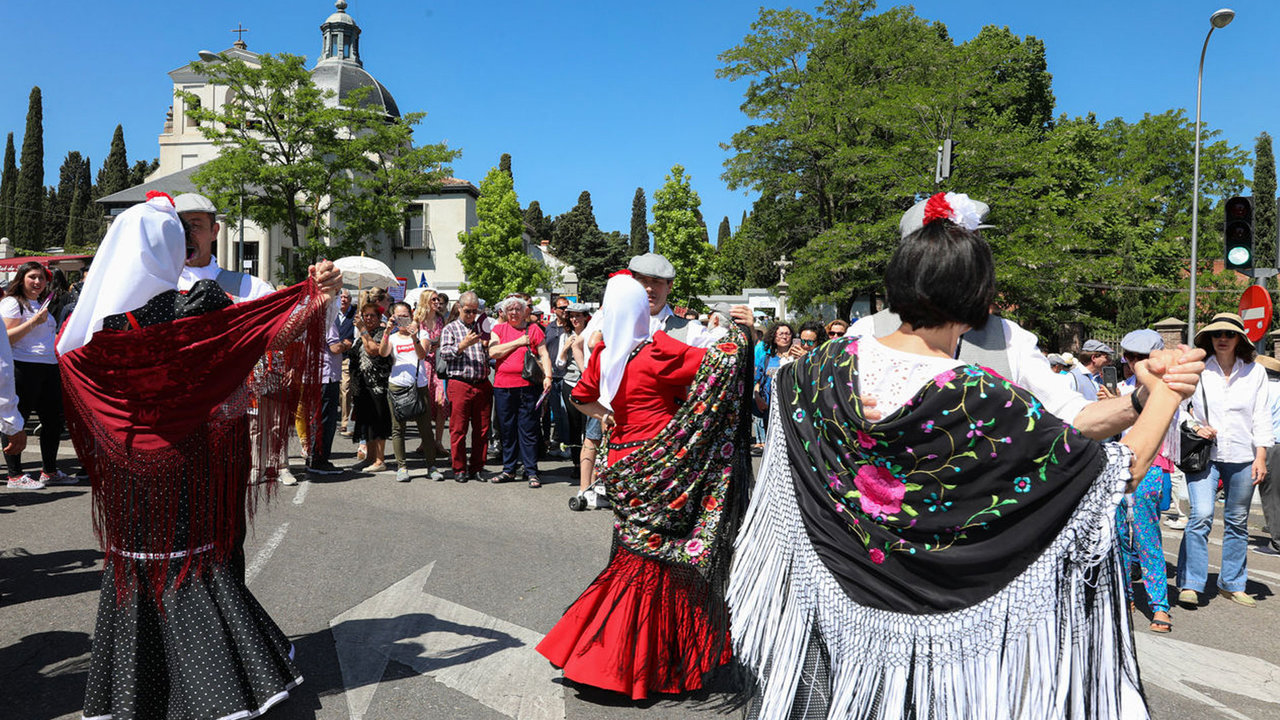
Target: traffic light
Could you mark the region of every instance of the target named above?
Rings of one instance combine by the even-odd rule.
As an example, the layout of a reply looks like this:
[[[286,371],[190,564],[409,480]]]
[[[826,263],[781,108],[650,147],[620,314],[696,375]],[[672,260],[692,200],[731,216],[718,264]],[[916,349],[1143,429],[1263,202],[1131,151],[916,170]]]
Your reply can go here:
[[[1253,206],[1251,197],[1237,196],[1227,200],[1225,204],[1225,225],[1224,236],[1225,268],[1241,271],[1253,268],[1254,222]]]

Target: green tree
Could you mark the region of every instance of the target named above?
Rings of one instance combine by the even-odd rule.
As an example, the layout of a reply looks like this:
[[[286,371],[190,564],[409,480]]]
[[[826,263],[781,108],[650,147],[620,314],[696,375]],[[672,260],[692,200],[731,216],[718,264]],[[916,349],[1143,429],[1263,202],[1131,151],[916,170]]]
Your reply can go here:
[[[649,252],[649,236],[648,232],[646,199],[643,187],[637,187],[633,199],[631,220],[630,243],[630,250],[633,255],[641,255]]]
[[[90,180],[91,172],[89,159],[86,158],[80,169],[80,174],[75,183],[69,208],[66,233],[62,244],[69,252],[73,249],[96,249],[100,236],[102,218],[95,210],[92,200],[93,188]]]
[[[717,239],[717,246],[731,238],[732,232],[729,220],[727,216],[724,216],[718,228]]]
[[[78,151],[69,151],[60,167],[58,184],[50,193],[46,217],[44,246],[56,246],[64,244],[75,191],[83,171],[83,167],[87,162]]]
[[[582,258],[585,246],[590,244],[587,238],[593,238],[599,231],[589,191],[584,190],[580,194],[576,205],[566,213],[559,216],[554,220],[550,247],[553,254],[566,263],[576,267]]]
[[[550,243],[552,236],[552,220],[544,216],[539,203],[535,199],[524,212],[525,229],[533,242],[540,244],[545,242]]]
[[[16,162],[16,154],[12,131],[7,136],[3,164],[3,169],[0,173],[0,237],[11,237],[16,188],[18,173]]]
[[[498,169],[513,177],[512,173],[511,156],[509,153],[503,153],[500,157]]]
[[[138,160],[130,167],[128,185],[130,188],[144,183],[149,175],[155,172],[159,166],[159,162],[158,158],[154,158],[150,161]]]
[[[1255,264],[1259,267],[1276,267],[1276,169],[1271,136],[1264,131],[1256,138],[1254,154],[1253,192],[1255,212]]]
[[[97,189],[98,197],[104,197],[128,188],[130,184],[129,168],[127,158],[127,152],[122,125],[118,124],[113,133],[109,151],[106,160],[97,175]]]
[[[617,231],[603,232],[596,228],[587,232],[582,239],[582,253],[574,264],[576,274],[578,278],[578,290],[579,300],[583,302],[598,302],[602,300],[604,288],[610,274],[626,266],[631,252],[628,236]]]
[[[525,225],[510,173],[493,167],[481,183],[477,210],[477,223],[470,232],[459,233],[459,239],[463,247],[459,256],[467,279],[460,287],[464,290],[472,290],[491,304],[514,292],[534,293],[550,284],[552,275],[548,267],[530,256],[525,250],[523,239]]]
[[[696,306],[700,303],[696,297],[709,291],[708,281],[711,270],[712,248],[706,240],[706,228],[699,216],[700,197],[692,188],[689,177],[685,175],[683,166],[676,164],[665,178],[663,186],[654,192],[653,214],[654,220],[650,227],[656,252],[668,258],[676,268],[676,276],[672,291],[674,303]]]
[[[194,174],[193,181],[235,222],[242,193],[251,193],[244,204],[244,215],[265,228],[282,224],[292,243],[281,259],[285,276],[296,276],[320,255],[356,253],[378,245],[380,236],[399,232],[408,201],[437,187],[458,152],[439,145],[413,146],[412,131],[426,114],[413,112],[396,119],[361,103],[369,88],[352,91],[338,106],[331,106],[332,92],[317,89],[300,56],[263,54],[256,68],[239,61],[192,64],[192,69],[231,91],[236,100],[216,109],[199,106],[195,95],[179,91],[179,98],[188,104],[187,114],[198,122],[203,135],[217,146],[220,154]]]
[[[44,186],[42,98],[39,86],[31,88],[29,104],[20,160],[20,167],[14,197],[14,210],[11,237],[17,247],[34,250],[43,248],[43,213],[46,194]]]
[[[735,294],[752,287],[771,287],[778,279],[777,269],[773,264],[780,254],[772,246],[766,234],[751,216],[745,216],[735,233],[717,243],[712,261],[713,287],[726,294]]]

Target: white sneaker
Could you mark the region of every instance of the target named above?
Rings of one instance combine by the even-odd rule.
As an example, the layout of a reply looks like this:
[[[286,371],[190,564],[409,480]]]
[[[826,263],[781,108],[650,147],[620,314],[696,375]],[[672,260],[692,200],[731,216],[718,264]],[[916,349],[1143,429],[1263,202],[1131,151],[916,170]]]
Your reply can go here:
[[[280,470],[278,476],[278,481],[283,485],[290,486],[294,486],[298,484],[298,481],[287,467]]]
[[[7,489],[37,490],[43,489],[46,487],[45,483],[30,476],[30,474],[25,474],[19,477],[9,477],[7,483]]]
[[[409,482],[410,478],[408,470],[402,467],[397,470],[395,478],[397,482]]]
[[[1180,517],[1181,518],[1166,518],[1164,521],[1165,526],[1175,530],[1181,530],[1186,528],[1188,520],[1189,519]]]

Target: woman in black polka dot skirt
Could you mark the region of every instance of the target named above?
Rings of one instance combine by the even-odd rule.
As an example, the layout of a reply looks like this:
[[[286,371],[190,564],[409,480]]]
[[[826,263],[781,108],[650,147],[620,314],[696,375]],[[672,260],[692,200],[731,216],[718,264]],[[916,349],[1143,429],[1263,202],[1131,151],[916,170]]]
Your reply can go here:
[[[313,275],[318,282],[228,310],[232,302],[214,281],[200,281],[185,296],[173,288],[182,264],[182,231],[170,203],[154,199],[119,216],[104,242],[85,290],[98,292],[98,310],[80,303],[87,316],[71,317],[57,348],[63,354],[73,441],[93,480],[95,528],[105,548],[104,573],[83,712],[88,720],[242,720],[258,716],[283,699],[303,679],[294,664],[291,643],[245,586],[243,549],[249,486],[246,378],[255,360],[274,342],[323,329],[323,305],[341,283],[327,263]],[[234,336],[250,338],[248,349],[202,350],[195,341],[209,326],[213,345]],[[130,348],[139,347],[171,363],[147,373],[130,364]],[[139,306],[141,293],[118,284],[136,277],[151,285]],[[216,312],[199,326],[175,321]],[[204,363],[191,359],[191,352],[218,356]],[[304,352],[297,367],[312,364]],[[198,389],[185,394],[184,383]]]

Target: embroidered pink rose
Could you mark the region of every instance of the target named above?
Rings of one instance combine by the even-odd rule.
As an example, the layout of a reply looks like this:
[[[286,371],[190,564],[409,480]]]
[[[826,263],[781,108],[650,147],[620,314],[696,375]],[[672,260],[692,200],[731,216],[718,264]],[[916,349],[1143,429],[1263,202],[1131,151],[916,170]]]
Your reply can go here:
[[[938,375],[934,378],[934,382],[937,388],[943,388],[948,383],[952,381],[957,377],[955,372],[949,369]]]
[[[869,449],[875,446],[876,442],[870,435],[858,429],[855,434],[856,440],[860,447],[864,449]]]
[[[704,551],[705,547],[704,543],[700,540],[696,539],[690,539],[685,546],[685,550],[690,557],[697,557]]]
[[[872,548],[869,552],[870,558],[874,564],[882,564],[885,560],[885,552],[879,548]]]
[[[890,473],[887,469],[872,465],[863,465],[853,480],[860,493],[860,504],[863,511],[874,516],[893,515],[900,511],[905,492],[905,484]]]

